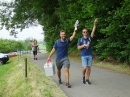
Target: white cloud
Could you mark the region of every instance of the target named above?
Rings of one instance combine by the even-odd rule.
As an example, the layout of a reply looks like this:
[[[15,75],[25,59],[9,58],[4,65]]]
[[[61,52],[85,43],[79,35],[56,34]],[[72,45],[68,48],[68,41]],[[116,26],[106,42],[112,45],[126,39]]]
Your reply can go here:
[[[0,0],[0,4],[2,2],[8,2],[6,3],[10,2],[13,2],[15,0]]]
[[[36,40],[41,39],[45,38],[44,37],[44,35],[40,33],[42,33],[43,32],[42,27],[40,24],[39,26],[35,27],[31,27],[27,29],[25,29],[21,32],[18,32],[17,37],[19,38],[14,38],[14,36],[10,36],[10,35],[9,31],[5,30],[6,29],[0,30],[0,38],[7,39],[21,40],[25,40],[25,39],[30,37],[33,38],[38,39]]]

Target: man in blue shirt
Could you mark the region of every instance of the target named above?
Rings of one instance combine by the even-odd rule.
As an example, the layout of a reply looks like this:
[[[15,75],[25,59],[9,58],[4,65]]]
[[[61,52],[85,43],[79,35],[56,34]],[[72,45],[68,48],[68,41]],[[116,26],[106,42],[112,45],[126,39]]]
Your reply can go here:
[[[57,73],[59,80],[59,84],[62,84],[61,79],[61,69],[63,65],[64,67],[65,73],[66,83],[66,87],[69,88],[72,86],[69,84],[69,73],[70,63],[68,57],[68,47],[69,43],[73,40],[76,34],[76,31],[74,30],[73,34],[70,38],[66,38],[66,32],[63,30],[60,31],[60,36],[61,38],[56,41],[55,41],[52,51],[51,51],[49,56],[47,60],[49,61],[51,57],[54,53],[56,50],[56,59]]]
[[[86,83],[90,85],[91,83],[89,80],[90,75],[91,71],[92,61],[92,54],[91,45],[91,41],[94,35],[96,29],[96,25],[98,21],[97,17],[94,22],[93,30],[92,31],[90,36],[88,36],[88,29],[86,28],[85,27],[82,31],[83,37],[79,39],[78,40],[78,44],[77,42],[78,47],[77,47],[80,51],[81,49],[81,53],[80,53],[82,61],[82,72],[83,80],[82,80],[85,85]]]

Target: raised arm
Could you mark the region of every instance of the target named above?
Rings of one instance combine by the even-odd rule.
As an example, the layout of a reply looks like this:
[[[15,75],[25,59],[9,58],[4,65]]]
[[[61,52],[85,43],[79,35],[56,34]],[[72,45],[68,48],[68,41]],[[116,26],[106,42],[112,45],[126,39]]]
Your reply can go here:
[[[74,31],[71,37],[70,36],[70,41],[72,41],[76,35],[76,31],[74,29]]]
[[[76,24],[74,30],[74,31],[71,37],[70,36],[70,41],[72,41],[76,35],[77,28],[79,25],[80,24]]]
[[[93,37],[96,29],[96,25],[98,21],[98,18],[96,18],[94,22],[94,25],[91,33],[91,37]]]
[[[32,45],[33,45],[33,42],[28,42]]]

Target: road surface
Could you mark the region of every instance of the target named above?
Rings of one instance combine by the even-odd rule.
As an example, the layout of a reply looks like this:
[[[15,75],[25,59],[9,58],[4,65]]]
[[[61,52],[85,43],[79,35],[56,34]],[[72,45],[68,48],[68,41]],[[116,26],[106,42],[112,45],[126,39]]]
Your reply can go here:
[[[70,60],[71,65],[70,68],[70,83],[72,87],[73,88],[66,88],[65,83],[64,69],[62,69],[62,80],[63,84],[61,85],[58,84],[58,79],[57,75],[55,75],[52,77],[51,77],[64,92],[67,96],[68,97],[130,97],[130,76],[128,75],[122,74],[107,70],[100,68],[94,67],[93,65],[91,73],[90,81],[92,84],[90,85],[86,84],[82,84],[81,66],[81,63]],[[33,56],[31,54],[30,57],[44,72],[44,65],[46,62],[48,55],[49,54],[38,54],[38,60],[33,60]],[[53,56],[52,59],[53,62],[55,62],[55,56]]]

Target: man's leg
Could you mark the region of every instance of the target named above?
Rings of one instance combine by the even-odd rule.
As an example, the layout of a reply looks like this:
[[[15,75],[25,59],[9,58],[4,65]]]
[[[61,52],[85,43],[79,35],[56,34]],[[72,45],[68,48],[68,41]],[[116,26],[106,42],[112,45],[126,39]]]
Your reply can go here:
[[[61,71],[62,65],[61,60],[56,60],[57,71],[57,75],[59,80],[59,84],[62,84],[61,77]]]
[[[86,69],[86,67],[82,67],[82,76],[85,77]]]
[[[57,75],[59,79],[60,81],[61,79],[61,70],[57,70]]]
[[[63,63],[63,64],[65,72],[66,85],[67,88],[70,88],[71,86],[69,83],[69,79],[70,73],[69,75],[70,62],[68,58],[69,57],[64,58]]]
[[[86,71],[87,69],[86,76],[86,84],[87,82],[90,86],[91,82],[89,80],[91,71],[92,61],[92,56],[88,56],[87,67]]]
[[[82,62],[82,75],[83,79],[82,80],[83,84],[86,84],[85,77],[87,65],[87,61],[85,56],[83,56],[82,58],[81,56]]]
[[[87,66],[86,79],[86,83],[90,85],[91,83],[89,80],[91,71],[91,67]]]
[[[65,75],[66,83],[69,83],[69,69],[68,68],[64,68],[65,72]]]
[[[35,52],[33,51],[34,61],[35,59]]]
[[[90,75],[91,71],[91,67],[87,66],[86,71],[87,71],[86,74],[86,80],[89,80]]]
[[[86,68],[88,67],[84,66],[86,67],[82,67],[82,75],[83,79],[82,80],[84,84],[86,83],[85,80]]]
[[[71,85],[69,83],[69,76],[70,78],[69,69],[66,67],[64,68],[65,72],[66,85],[67,88],[71,88]]]
[[[35,51],[35,58],[37,61],[37,51]]]
[[[34,51],[34,58],[36,58],[36,53]]]

